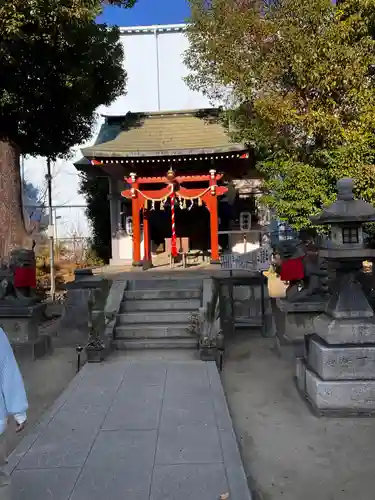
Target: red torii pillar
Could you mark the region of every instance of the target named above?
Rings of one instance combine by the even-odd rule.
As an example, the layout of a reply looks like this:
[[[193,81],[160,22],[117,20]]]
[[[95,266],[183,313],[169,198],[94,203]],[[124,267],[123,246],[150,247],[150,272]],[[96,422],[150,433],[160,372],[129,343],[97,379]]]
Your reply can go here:
[[[137,180],[136,174],[131,173],[128,181],[131,187],[130,192],[132,203],[132,214],[133,236],[133,259],[132,266],[142,266],[141,255],[141,234],[140,213],[142,201],[140,198],[138,188],[139,188],[139,184]]]
[[[218,231],[218,196],[225,194],[228,191],[226,187],[217,185],[217,180],[221,178],[222,174],[216,174],[216,170],[210,170],[210,176],[194,176],[202,180],[209,180],[209,188],[185,188],[181,185],[178,191],[178,196],[188,199],[195,199],[200,198],[205,204],[210,213],[211,263],[215,264],[220,263],[219,256]],[[132,199],[133,229],[133,266],[142,266],[140,247],[141,240],[140,219],[140,210],[144,208],[146,198],[139,188],[140,182],[145,182],[147,179],[137,179],[135,174],[130,174],[130,178],[125,180],[130,184],[131,189],[122,191],[122,196]],[[151,247],[150,232],[148,216],[148,210],[144,209],[144,260],[143,265],[148,267],[152,265],[151,258]],[[147,191],[147,199],[154,200],[158,200],[169,197],[171,193],[170,185],[161,189]],[[186,178],[177,178],[179,182],[193,181],[193,175]],[[165,178],[148,178],[147,183],[159,182]]]
[[[217,186],[216,175],[216,171],[212,169],[210,172],[210,195],[211,193],[210,201],[210,205],[208,208],[210,212],[210,226],[211,248],[211,263],[215,264],[220,263],[219,256],[219,246],[218,233],[219,229],[218,216]]]
[[[210,234],[211,256],[211,264],[220,264],[219,251],[219,242],[218,233],[219,229],[218,214],[218,196],[225,194],[227,191],[226,187],[217,185],[217,179],[221,177],[216,175],[216,172],[213,168],[210,172],[210,176],[209,185],[210,189],[202,198],[206,205],[210,213]]]
[[[143,229],[144,247],[143,268],[148,269],[152,267],[151,246],[151,239],[149,219],[149,210],[143,207]]]

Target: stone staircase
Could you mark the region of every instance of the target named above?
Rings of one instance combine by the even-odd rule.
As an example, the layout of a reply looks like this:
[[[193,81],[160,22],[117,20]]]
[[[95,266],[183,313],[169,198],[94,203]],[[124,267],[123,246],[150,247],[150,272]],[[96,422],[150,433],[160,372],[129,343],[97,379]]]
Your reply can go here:
[[[120,311],[117,317],[114,339],[114,344],[117,349],[194,349],[197,345],[197,335],[192,331],[191,324],[192,315],[196,314],[201,306],[202,300],[202,278],[155,278],[130,281],[122,301]]]

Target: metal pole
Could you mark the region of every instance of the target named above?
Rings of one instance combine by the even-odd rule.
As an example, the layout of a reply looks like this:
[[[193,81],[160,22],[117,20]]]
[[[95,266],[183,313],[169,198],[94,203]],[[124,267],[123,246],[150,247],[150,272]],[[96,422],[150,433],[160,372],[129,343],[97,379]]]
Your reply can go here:
[[[76,347],[77,359],[77,374],[80,371],[81,367],[81,355],[84,349],[85,348],[80,345]]]
[[[54,237],[56,244],[57,242],[58,237],[57,232],[57,212],[55,207],[54,209]]]
[[[233,336],[235,332],[235,315],[234,296],[233,275],[233,270],[231,267],[229,275],[229,294],[231,317],[231,334],[233,338]]]
[[[53,230],[54,222],[53,218],[52,195],[52,186],[51,163],[51,159],[47,157],[47,177],[46,175],[47,182],[48,196],[49,218],[49,228],[50,250],[50,294],[53,301],[55,298],[55,280],[54,257],[54,234]]]
[[[160,72],[159,51],[159,46],[158,33],[157,29],[154,30],[155,40],[156,61],[156,65],[157,91],[157,102],[158,110],[159,112],[161,108],[160,99]]]
[[[265,316],[265,282],[266,280],[262,272],[260,272],[261,280],[261,305],[262,325],[262,330],[264,334],[265,332],[266,327]]]

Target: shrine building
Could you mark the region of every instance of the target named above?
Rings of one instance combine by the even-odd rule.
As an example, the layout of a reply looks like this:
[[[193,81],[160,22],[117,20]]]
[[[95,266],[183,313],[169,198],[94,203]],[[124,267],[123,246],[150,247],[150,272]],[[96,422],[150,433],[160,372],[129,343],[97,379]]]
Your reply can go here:
[[[112,251],[111,265],[130,264],[149,267],[157,253],[167,253],[174,257],[181,253],[196,252],[209,259],[213,263],[219,263],[220,251],[232,250],[241,241],[245,216],[247,228],[259,228],[267,222],[262,219],[262,211],[258,203],[260,179],[255,170],[251,153],[244,144],[233,143],[218,120],[218,112],[214,109],[191,110],[143,113],[128,113],[123,116],[105,116],[95,145],[81,149],[84,157],[75,164],[77,169],[84,171],[91,176],[107,177],[109,182],[109,200],[102,201],[110,204],[111,247]],[[239,239],[235,240],[237,224]]]

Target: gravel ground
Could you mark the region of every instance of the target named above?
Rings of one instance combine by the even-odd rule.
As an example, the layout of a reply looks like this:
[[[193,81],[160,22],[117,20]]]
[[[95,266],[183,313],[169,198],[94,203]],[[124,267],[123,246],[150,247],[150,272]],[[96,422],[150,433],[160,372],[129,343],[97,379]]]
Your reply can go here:
[[[44,357],[33,362],[21,360],[19,364],[24,380],[27,392],[29,402],[28,423],[28,427],[33,426],[41,417],[46,410],[50,407],[76,374],[76,353],[74,347],[55,347],[52,354]],[[14,426],[9,425],[6,432],[7,437],[8,454],[16,447],[25,434],[17,435],[14,431]]]
[[[278,358],[272,350],[272,339],[265,339],[258,336],[240,334],[229,344],[222,378],[250,483],[255,493],[254,500],[337,500],[373,500],[375,496],[375,418],[344,419],[316,418],[296,391],[293,380],[294,370],[293,364]]]

